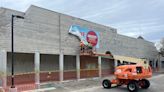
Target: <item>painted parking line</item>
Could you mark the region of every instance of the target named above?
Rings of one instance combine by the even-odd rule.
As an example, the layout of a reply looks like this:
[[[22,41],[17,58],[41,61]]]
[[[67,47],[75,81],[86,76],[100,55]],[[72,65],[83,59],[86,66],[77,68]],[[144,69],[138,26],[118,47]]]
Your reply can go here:
[[[50,88],[44,88],[32,90],[24,91],[21,92],[42,92],[46,91],[55,90],[57,88],[53,87],[48,87]]]

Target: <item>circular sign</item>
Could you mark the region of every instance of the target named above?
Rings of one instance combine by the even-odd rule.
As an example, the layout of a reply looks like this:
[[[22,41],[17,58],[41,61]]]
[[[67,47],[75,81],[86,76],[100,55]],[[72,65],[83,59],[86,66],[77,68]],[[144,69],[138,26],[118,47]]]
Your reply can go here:
[[[86,36],[87,42],[92,44],[92,46],[96,46],[98,42],[98,38],[97,34],[93,31],[89,31]]]

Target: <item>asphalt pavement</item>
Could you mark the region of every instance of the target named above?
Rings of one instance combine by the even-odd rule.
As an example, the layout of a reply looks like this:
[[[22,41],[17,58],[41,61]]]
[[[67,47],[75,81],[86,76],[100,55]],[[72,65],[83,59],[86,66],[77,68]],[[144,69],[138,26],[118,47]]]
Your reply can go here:
[[[76,80],[60,82],[48,83],[42,84],[41,87],[42,90],[39,92],[128,92],[127,87],[125,86],[113,87],[110,89],[104,89],[101,84],[101,83],[104,78],[93,78],[89,79],[83,79],[78,81]],[[149,89],[139,89],[139,92],[164,92],[164,74],[162,73],[154,73],[152,78],[148,79],[150,80],[151,86],[150,85]],[[111,79],[115,76],[110,76],[106,78]],[[36,92],[36,90],[34,91],[27,91],[30,92]]]

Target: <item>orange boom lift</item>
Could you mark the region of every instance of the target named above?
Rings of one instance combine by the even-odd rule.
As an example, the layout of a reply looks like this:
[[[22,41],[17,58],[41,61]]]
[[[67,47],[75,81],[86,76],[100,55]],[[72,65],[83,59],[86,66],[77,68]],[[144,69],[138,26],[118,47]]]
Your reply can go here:
[[[103,80],[102,84],[104,88],[111,88],[112,83],[113,84],[114,84],[118,85],[116,86],[127,85],[127,90],[128,88],[129,92],[137,92],[139,88],[141,88],[145,89],[149,88],[150,84],[150,82],[145,78],[150,78],[152,75],[152,71],[150,66],[146,68],[142,67],[144,66],[138,65],[122,65],[117,67],[115,73],[114,71],[115,79],[111,80],[105,79]]]

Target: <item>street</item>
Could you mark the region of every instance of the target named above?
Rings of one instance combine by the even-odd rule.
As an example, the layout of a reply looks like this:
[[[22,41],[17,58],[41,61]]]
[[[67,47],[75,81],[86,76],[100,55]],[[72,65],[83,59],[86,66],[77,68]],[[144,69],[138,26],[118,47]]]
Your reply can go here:
[[[61,82],[57,83],[56,82],[54,83],[49,83],[42,85],[41,89],[37,90],[29,91],[24,91],[27,92],[37,92],[35,91],[40,92],[128,92],[127,88],[126,86],[114,87],[110,88],[112,89],[105,89],[102,87],[101,82],[103,79],[96,78],[94,79],[89,79],[77,81],[67,81],[60,83]],[[153,77],[149,79],[151,84],[149,88],[147,89],[139,89],[139,92],[164,92],[163,89],[164,91],[164,74],[153,74]],[[111,76],[109,77],[107,78],[110,79],[111,79],[115,76]]]
[[[149,89],[139,89],[139,92],[164,92],[163,89],[164,91],[164,84],[163,86],[164,82],[164,74],[155,76],[152,78],[150,80],[151,85]],[[110,89],[104,89],[103,87],[99,86],[96,87],[84,89],[82,89],[74,91],[72,92],[128,92],[128,91],[126,87],[127,86],[114,87]]]

